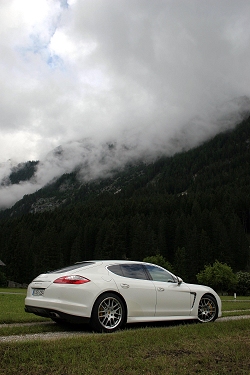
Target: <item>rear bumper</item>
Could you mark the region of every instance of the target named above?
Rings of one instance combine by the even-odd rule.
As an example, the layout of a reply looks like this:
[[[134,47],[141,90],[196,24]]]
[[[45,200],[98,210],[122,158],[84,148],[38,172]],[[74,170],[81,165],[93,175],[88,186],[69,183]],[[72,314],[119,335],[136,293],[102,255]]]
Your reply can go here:
[[[52,309],[42,308],[33,306],[25,305],[25,312],[30,313],[43,317],[50,318],[53,320],[58,321],[62,321],[77,324],[88,324],[90,320],[90,318],[72,315],[56,310]]]

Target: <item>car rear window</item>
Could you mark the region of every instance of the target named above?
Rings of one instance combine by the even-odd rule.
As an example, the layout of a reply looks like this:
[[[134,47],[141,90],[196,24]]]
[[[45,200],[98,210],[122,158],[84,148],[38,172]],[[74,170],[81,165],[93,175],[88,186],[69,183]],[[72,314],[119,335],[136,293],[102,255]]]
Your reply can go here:
[[[80,268],[88,266],[93,264],[96,262],[78,262],[80,263],[76,263],[72,265],[59,269],[52,271],[47,272],[49,273],[61,273],[66,272]]]

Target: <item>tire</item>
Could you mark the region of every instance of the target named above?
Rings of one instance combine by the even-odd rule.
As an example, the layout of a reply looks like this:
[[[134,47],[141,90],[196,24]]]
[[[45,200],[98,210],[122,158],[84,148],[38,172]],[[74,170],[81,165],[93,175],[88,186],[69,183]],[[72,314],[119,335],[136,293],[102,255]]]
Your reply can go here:
[[[210,295],[204,295],[200,300],[198,308],[198,321],[202,323],[206,323],[215,321],[217,319],[218,315],[218,308],[217,303],[214,297]]]
[[[105,293],[98,298],[95,303],[92,312],[90,324],[93,329],[98,332],[105,332],[109,333],[113,332],[117,330],[123,326],[125,321],[126,313],[124,302],[122,300],[119,296],[113,293]]]

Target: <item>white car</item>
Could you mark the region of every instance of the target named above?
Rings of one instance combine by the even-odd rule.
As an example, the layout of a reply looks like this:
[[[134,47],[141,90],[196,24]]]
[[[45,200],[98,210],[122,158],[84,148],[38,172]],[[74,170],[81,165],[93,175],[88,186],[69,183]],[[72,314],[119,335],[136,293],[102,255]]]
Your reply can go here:
[[[161,267],[150,263],[130,261],[103,260],[105,261],[84,261],[55,271],[40,275],[32,281],[28,288],[25,303],[25,311],[44,317],[48,317],[57,322],[89,323],[95,331],[104,332],[113,332],[127,323],[166,321],[171,320],[197,320],[201,322],[211,322],[221,315],[221,299],[214,290],[206,286],[185,283],[178,277]]]

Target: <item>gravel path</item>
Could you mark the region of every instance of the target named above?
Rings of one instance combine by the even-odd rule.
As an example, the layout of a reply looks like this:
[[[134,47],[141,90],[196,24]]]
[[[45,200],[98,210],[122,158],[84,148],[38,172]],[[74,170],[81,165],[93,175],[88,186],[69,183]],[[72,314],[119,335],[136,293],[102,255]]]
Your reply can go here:
[[[4,324],[0,324],[0,328],[8,327],[12,328],[10,327],[22,327],[29,326],[46,325],[55,325],[56,323],[52,321],[47,321],[43,322],[39,322],[25,323],[20,323]]]
[[[0,336],[0,342],[6,343],[11,342],[21,342],[35,340],[55,340],[63,338],[69,338],[77,336],[89,335],[93,335],[93,333],[89,331],[80,330],[82,331],[60,332],[52,332],[33,334],[16,335],[8,336]],[[1,324],[0,327],[5,327],[28,326],[42,324],[49,324],[53,325],[57,323],[51,322],[41,322],[35,323]],[[250,315],[241,315],[243,316],[223,317],[217,319],[215,323],[226,321],[245,319],[250,319]]]
[[[89,332],[80,331],[78,332],[53,332],[34,334],[17,335],[9,336],[4,336],[0,337],[0,343],[5,342],[16,342],[36,340],[53,340],[70,337],[86,335],[87,334],[92,334]]]

